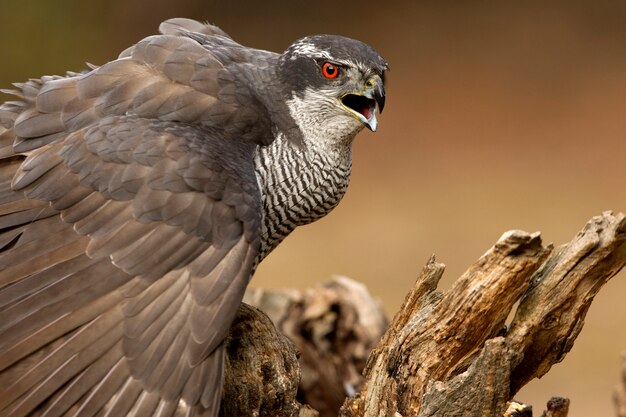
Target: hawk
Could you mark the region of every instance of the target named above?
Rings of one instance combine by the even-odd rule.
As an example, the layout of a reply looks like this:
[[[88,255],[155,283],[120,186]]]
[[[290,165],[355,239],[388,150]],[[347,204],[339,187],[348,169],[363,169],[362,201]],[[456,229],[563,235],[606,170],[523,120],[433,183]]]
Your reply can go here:
[[[367,44],[348,38],[328,35],[309,36],[297,41],[281,54],[241,46],[217,27],[186,19],[172,19],[161,23],[159,35],[147,37],[123,52],[117,59],[84,72],[30,80],[7,92],[19,98],[0,106],[0,229],[0,416],[218,416],[221,395],[224,349],[222,343],[257,264],[296,227],[317,220],[336,206],[346,191],[351,169],[351,145],[356,134],[365,127],[376,131],[376,113],[383,111],[385,60]]]

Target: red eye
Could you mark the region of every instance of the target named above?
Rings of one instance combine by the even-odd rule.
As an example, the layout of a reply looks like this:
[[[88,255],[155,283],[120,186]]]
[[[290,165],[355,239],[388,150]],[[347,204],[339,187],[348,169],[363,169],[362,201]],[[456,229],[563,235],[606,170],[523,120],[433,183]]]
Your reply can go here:
[[[322,67],[322,73],[325,77],[329,79],[333,79],[337,77],[339,75],[340,71],[339,67],[329,62],[325,62]]]

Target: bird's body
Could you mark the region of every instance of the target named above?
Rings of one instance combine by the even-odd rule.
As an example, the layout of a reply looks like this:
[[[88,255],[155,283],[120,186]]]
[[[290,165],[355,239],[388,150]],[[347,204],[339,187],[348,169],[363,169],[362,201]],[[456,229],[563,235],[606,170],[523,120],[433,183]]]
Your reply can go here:
[[[385,103],[382,79],[386,64],[372,49],[357,41],[325,35],[301,39],[282,55],[240,46],[216,27],[184,19],[175,19],[162,23],[160,35],[147,38],[122,53],[118,59],[84,73],[31,80],[12,92],[21,100],[0,105],[0,173],[0,416],[134,415],[139,416],[218,415],[224,353],[222,342],[253,272],[260,261],[297,226],[314,221],[329,212],[345,194],[350,175],[352,138],[365,126],[376,129],[375,111]]]
[[[339,202],[347,190],[351,169],[351,152],[347,149],[337,153],[325,152],[321,149],[311,149],[305,154],[280,136],[271,146],[260,148],[255,158],[256,170],[261,189],[271,189],[272,191],[262,193],[263,217],[261,248],[259,254],[260,260],[279,244],[286,236],[298,226],[310,223],[329,213]],[[280,160],[297,169],[289,170],[275,169],[274,161]]]

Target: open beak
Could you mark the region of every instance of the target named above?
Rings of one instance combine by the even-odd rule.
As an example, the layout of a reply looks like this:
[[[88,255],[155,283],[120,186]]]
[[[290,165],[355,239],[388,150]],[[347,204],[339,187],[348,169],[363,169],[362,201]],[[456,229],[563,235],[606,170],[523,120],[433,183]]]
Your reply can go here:
[[[381,114],[385,104],[385,91],[381,77],[376,76],[366,81],[366,88],[361,92],[348,93],[341,97],[342,104],[346,108],[360,120],[372,131],[376,131],[377,127],[376,108]]]

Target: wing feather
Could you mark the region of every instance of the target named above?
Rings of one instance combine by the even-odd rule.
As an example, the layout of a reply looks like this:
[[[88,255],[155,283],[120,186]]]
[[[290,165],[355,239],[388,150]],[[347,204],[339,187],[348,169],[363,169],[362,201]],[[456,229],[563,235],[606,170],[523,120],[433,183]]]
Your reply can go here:
[[[195,415],[218,416],[223,374],[223,339],[237,310],[258,253],[261,213],[253,157],[257,146],[269,142],[273,129],[267,111],[227,66],[249,55],[218,28],[179,18],[163,23],[162,35],[150,36],[124,52],[118,59],[84,73],[70,73],[65,77],[47,77],[16,85],[15,93],[22,101],[0,105],[0,189],[0,414],[10,416],[191,416]]]
[[[64,387],[57,393],[48,400],[48,405],[43,413],[41,417],[59,417],[65,415],[66,412],[77,405],[84,396],[104,377],[122,356],[121,346],[117,345],[110,349],[101,356],[87,368],[76,376]]]
[[[218,35],[230,39],[228,35],[218,27],[210,24],[204,24],[191,19],[181,18],[174,18],[163,21],[159,27],[159,31],[164,34],[174,35],[187,32],[196,32],[208,35]]]
[[[76,417],[93,417],[100,409],[101,411],[122,385],[128,377],[127,370],[123,358],[121,358],[98,383],[91,391],[84,402],[83,402],[75,413]]]
[[[129,414],[131,416],[152,416],[156,414],[156,410],[159,404],[160,400],[159,396],[154,393],[149,393],[144,390],[140,395]]]
[[[0,370],[6,369],[11,365],[16,363],[30,354],[32,360],[24,362],[33,362],[33,358],[36,358],[38,354],[45,353],[44,346],[50,343],[51,347],[56,342],[63,341],[65,336],[77,328],[103,314],[112,308],[121,301],[120,294],[115,293],[111,293],[86,306],[80,308],[37,329],[22,336],[17,342],[5,340],[2,347],[3,355],[0,359]]]
[[[129,411],[136,401],[143,390],[143,387],[140,382],[130,377],[128,377],[120,390],[114,396],[110,406],[105,416],[126,416]]]
[[[42,360],[29,368],[26,372],[20,366],[6,369],[0,377],[0,384],[4,387],[2,396],[0,400],[0,408],[10,403],[24,394],[29,393],[30,399],[25,397],[24,402],[32,402],[36,407],[44,398],[39,398],[36,402],[32,396],[40,396],[42,390],[46,391],[48,396],[79,372],[107,351],[114,343],[118,342],[122,334],[122,328],[116,325],[123,319],[119,309],[97,318],[79,330],[60,346]]]
[[[96,300],[123,284],[127,279],[123,272],[115,268],[105,260],[88,266],[85,269],[70,273],[68,278],[62,277],[53,285],[46,287],[45,291],[41,291],[10,306],[2,312],[2,319],[7,321],[2,330],[2,345],[8,346],[40,328],[60,319],[64,321],[67,314],[80,308],[84,305]],[[45,296],[49,290],[51,299],[59,288],[70,287],[71,289],[49,301]],[[79,288],[71,288],[71,281],[82,281]],[[96,274],[109,271],[110,275],[98,275]],[[103,276],[108,278],[102,280]]]

